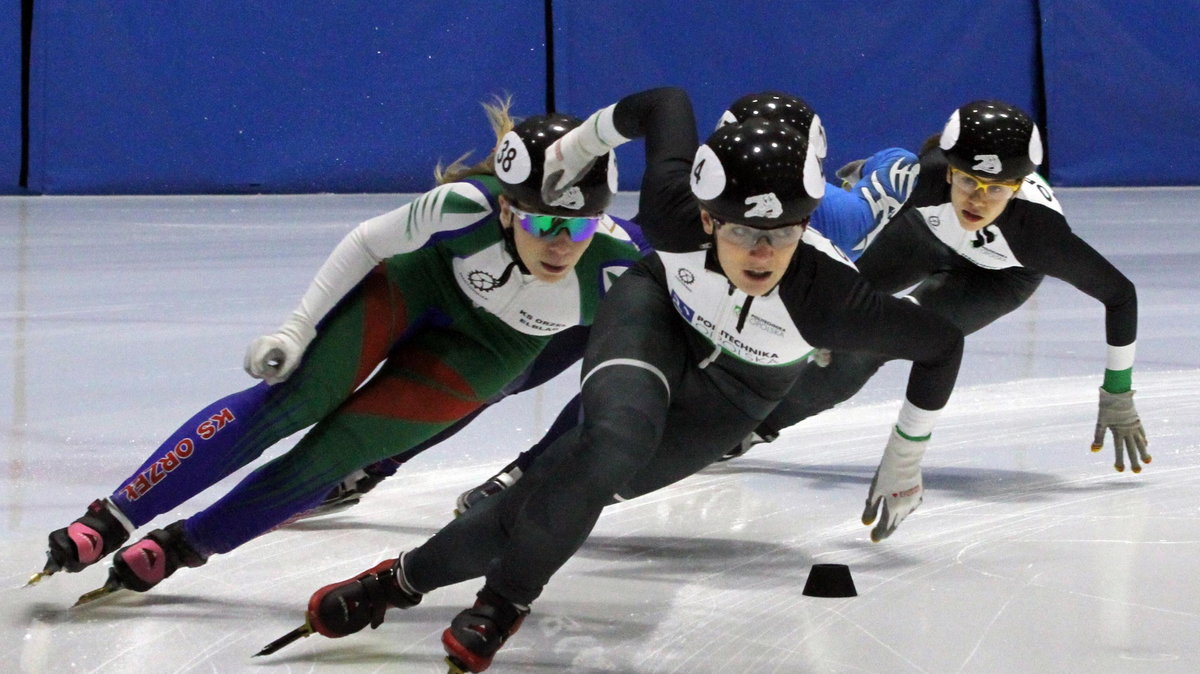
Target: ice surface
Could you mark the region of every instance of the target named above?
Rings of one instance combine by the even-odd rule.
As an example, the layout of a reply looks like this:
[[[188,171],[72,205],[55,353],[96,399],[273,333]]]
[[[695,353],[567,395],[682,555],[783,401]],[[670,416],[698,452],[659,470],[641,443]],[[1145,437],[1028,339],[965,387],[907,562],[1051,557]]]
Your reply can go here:
[[[867,486],[902,395],[906,365],[892,363],[848,404],[786,431],[779,440],[652,495],[609,509],[584,549],[556,577],[492,671],[739,672],[1192,672],[1200,652],[1200,452],[1200,242],[1194,233],[1200,188],[1059,190],[1073,227],[1137,283],[1141,317],[1134,383],[1155,461],[1139,475],[1113,471],[1111,449],[1089,453],[1104,359],[1103,306],[1060,281],[1048,280],[1027,305],[969,339],[959,386],[942,417],[925,461],[926,500],[890,540],[873,545],[859,519]],[[310,592],[421,542],[449,519],[455,495],[490,475],[541,434],[575,386],[574,372],[488,411],[467,431],[415,460],[354,509],[273,532],[199,569],[185,569],[148,594],[116,596],[78,609],[68,608],[79,594],[104,583],[105,565],[21,587],[43,565],[46,533],[76,518],[91,499],[108,494],[181,421],[212,399],[250,384],[240,367],[244,344],[282,321],[329,249],[358,221],[405,203],[404,195],[276,197],[0,198],[0,541],[1,663],[24,672],[444,671],[438,634],[479,589],[474,581],[433,593],[416,610],[392,613],[382,628],[341,640],[307,638],[271,657],[249,659],[263,645],[300,624]],[[812,563],[848,563],[860,596],[841,600],[800,594]],[[205,505],[233,484],[229,480],[151,525],[164,525]],[[623,194],[616,212],[631,215],[634,197]]]

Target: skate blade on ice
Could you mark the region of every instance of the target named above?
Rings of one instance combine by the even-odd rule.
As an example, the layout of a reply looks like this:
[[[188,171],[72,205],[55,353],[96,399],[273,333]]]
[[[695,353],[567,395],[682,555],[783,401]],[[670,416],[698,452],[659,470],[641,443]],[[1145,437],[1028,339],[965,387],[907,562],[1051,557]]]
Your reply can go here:
[[[51,576],[55,572],[43,570],[43,571],[33,574],[24,586],[25,587],[36,585],[45,578]]]
[[[317,518],[340,513],[358,504],[361,499],[355,499],[348,501],[342,501],[338,503],[330,505],[319,505],[305,512],[295,516],[282,526],[296,522]]]
[[[78,607],[108,596],[120,590],[125,589],[120,582],[110,579],[105,585],[81,595],[72,606],[72,608]]]
[[[40,572],[33,574],[25,585],[25,587],[35,585],[45,578],[50,576],[63,569],[58,563],[53,560],[52,556],[48,552],[47,557],[47,561],[44,567]]]
[[[448,665],[449,669],[447,674],[470,674],[473,672],[467,666],[457,659],[452,656],[447,655],[444,659],[444,662]]]
[[[301,626],[291,631],[266,645],[252,657],[264,656],[272,654],[295,641],[309,636],[315,632],[307,618],[305,623]]]

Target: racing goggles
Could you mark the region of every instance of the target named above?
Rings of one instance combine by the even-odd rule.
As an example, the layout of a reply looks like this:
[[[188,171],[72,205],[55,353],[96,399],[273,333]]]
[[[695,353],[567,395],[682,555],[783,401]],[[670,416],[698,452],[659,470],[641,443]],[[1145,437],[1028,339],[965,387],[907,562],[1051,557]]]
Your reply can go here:
[[[712,219],[718,236],[725,240],[745,248],[754,248],[760,240],[765,239],[769,245],[776,248],[797,244],[801,239],[809,219],[805,218],[802,222],[770,229],[759,228],[741,224],[729,223],[714,217]]]
[[[1001,201],[1010,197],[1020,189],[1021,181],[1013,183],[991,182],[983,182],[974,176],[951,166],[951,184],[965,193],[972,194],[977,190],[982,190],[986,199],[993,201]]]
[[[510,205],[510,209],[517,218],[524,230],[533,235],[540,238],[551,238],[563,231],[568,232],[570,239],[575,242],[581,242],[586,240],[594,234],[603,216],[599,215],[584,217],[574,217],[529,213]]]

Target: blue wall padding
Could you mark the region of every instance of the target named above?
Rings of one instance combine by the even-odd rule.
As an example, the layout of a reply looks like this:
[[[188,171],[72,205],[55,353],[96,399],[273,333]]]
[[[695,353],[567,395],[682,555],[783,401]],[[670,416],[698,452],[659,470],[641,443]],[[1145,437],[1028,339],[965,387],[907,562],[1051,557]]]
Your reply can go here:
[[[1053,152],[1052,169],[1056,185],[1200,185],[1200,44],[1200,2],[1192,0],[1135,4],[1116,0],[1041,0],[1044,31],[1048,140]]]
[[[555,2],[556,89],[559,109],[585,114],[632,91],[662,84],[680,85],[692,94],[702,139],[709,134],[723,109],[741,94],[766,89],[780,89],[805,98],[821,116],[830,139],[829,168],[896,144],[915,150],[926,137],[940,130],[954,107],[980,97],[1001,98],[1035,113],[1038,109],[1036,14],[1033,0],[995,0],[990,2],[860,3],[831,0],[738,3],[714,0],[696,0],[685,3],[647,3],[640,0],[612,0],[602,3]],[[639,149],[619,152],[623,189],[635,189],[643,167]]]
[[[0,5],[0,48],[4,55],[0,60],[0,194],[16,194],[20,192],[19,185],[21,158],[21,51],[22,47],[21,32],[21,3],[14,0],[9,0]]]
[[[382,3],[369,0],[215,0],[206,4],[141,0],[107,3],[36,0],[32,44],[28,192],[51,194],[249,193],[421,191],[432,186],[432,167],[472,150],[483,158],[495,142],[479,103],[505,91],[515,97],[515,115],[539,114],[547,108],[546,3],[424,0]],[[650,2],[554,0],[554,107],[581,116],[643,88],[678,85],[692,93],[702,139],[728,103],[745,93],[773,87],[808,98],[824,122],[831,142],[827,169],[895,144],[915,150],[959,104],[982,97],[1006,100],[1030,111],[1046,133],[1049,160],[1041,169],[1057,185],[1200,185],[1200,75],[1200,0],[1148,3],[1103,0],[992,0],[988,2],[811,0]],[[20,2],[10,0],[0,12],[0,43],[11,57],[0,60],[0,193],[20,193]],[[640,143],[619,151],[622,189],[637,189],[643,166]]]
[[[426,0],[398,3],[367,0],[235,1],[172,3],[149,0],[108,3],[37,0],[35,18],[30,189],[46,193],[128,193],[417,191],[431,188],[434,163],[451,161],[470,149],[481,159],[495,142],[479,102],[506,91],[515,97],[516,112],[535,113],[546,108],[543,3],[470,3],[469,11],[453,11],[447,3]]]

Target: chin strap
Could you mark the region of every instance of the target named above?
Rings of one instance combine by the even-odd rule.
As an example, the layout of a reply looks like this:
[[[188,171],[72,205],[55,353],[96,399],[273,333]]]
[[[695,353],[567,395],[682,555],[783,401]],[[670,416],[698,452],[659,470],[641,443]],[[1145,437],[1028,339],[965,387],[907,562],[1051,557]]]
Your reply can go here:
[[[503,246],[512,259],[512,262],[508,265],[498,281],[496,287],[503,286],[510,278],[514,268],[529,276],[530,272],[523,262],[517,250],[515,242],[515,237],[512,228],[506,228],[498,223],[502,230]]]

